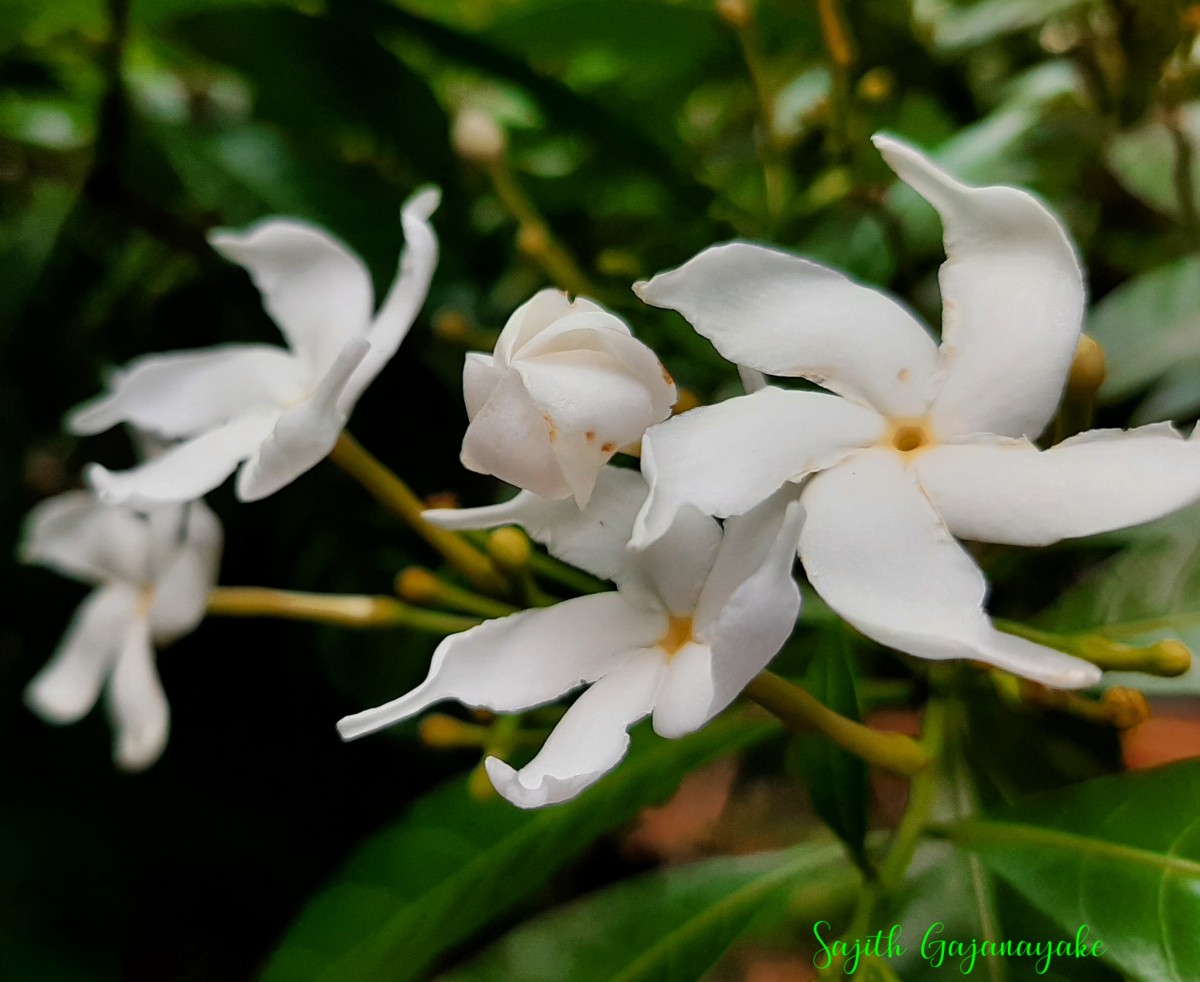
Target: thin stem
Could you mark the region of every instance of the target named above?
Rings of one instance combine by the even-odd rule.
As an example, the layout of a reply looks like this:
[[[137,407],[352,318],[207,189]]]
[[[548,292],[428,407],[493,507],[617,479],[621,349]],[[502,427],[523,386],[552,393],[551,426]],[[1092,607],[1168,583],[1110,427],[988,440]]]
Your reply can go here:
[[[448,582],[430,571],[417,567],[408,567],[397,576],[395,586],[397,594],[403,599],[423,605],[438,605],[488,618],[498,618],[517,612],[520,608],[506,602],[488,597]]]
[[[830,62],[832,79],[831,133],[834,141],[835,154],[844,154],[850,146],[850,72],[855,60],[855,51],[841,14],[840,0],[818,0],[818,13],[822,36]]]
[[[757,103],[760,133],[757,143],[758,156],[763,173],[765,198],[769,223],[774,227],[780,220],[785,210],[789,193],[787,167],[780,151],[775,121],[776,107],[775,93],[767,78],[753,10],[747,5],[745,14],[733,24]]]
[[[479,618],[465,617],[412,607],[390,597],[378,596],[332,595],[296,592],[259,587],[217,587],[210,593],[207,610],[210,615],[245,617],[273,617],[361,628],[404,627],[440,634],[458,633],[480,623]]]
[[[1192,658],[1188,647],[1176,639],[1164,639],[1145,645],[1131,645],[1113,639],[1100,632],[1058,634],[1042,631],[1017,622],[993,618],[995,626],[1005,632],[1086,660],[1107,671],[1134,671],[1157,676],[1174,677],[1184,674],[1190,667]]]
[[[501,158],[487,165],[486,171],[501,202],[519,224],[518,243],[523,252],[540,265],[548,278],[560,288],[574,294],[582,294],[597,297],[603,292],[593,284],[571,254],[554,235],[533,202],[522,188],[505,160]]]
[[[906,775],[916,774],[927,766],[929,758],[916,742],[905,735],[878,731],[851,720],[829,709],[802,688],[768,671],[763,671],[744,689],[747,696],[777,717],[788,727],[800,730],[815,730],[846,750],[883,769]]]
[[[407,523],[453,566],[461,571],[475,587],[489,593],[502,594],[507,592],[507,584],[486,556],[457,534],[434,526],[422,519],[424,504],[403,480],[367,451],[348,431],[343,431],[329,458],[356,480],[384,507]]]

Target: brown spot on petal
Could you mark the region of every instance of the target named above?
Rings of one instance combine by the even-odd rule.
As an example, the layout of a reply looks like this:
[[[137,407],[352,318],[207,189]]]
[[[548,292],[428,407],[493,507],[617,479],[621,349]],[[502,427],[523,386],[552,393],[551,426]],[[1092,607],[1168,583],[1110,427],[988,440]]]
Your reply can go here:
[[[602,452],[607,453],[612,453],[616,451],[617,447],[616,443],[611,442],[607,442],[601,445]]]
[[[590,430],[585,433],[586,440],[589,444],[595,442],[596,438],[596,433],[594,430]]]
[[[660,370],[665,381],[669,385],[675,385],[674,380],[672,376],[665,367],[660,364]]]
[[[897,379],[902,382],[907,382],[911,376],[911,371],[907,368],[903,368],[898,372]]]
[[[556,442],[558,435],[557,427],[552,418],[548,414],[543,414],[543,418],[547,425],[549,438],[551,443]]]

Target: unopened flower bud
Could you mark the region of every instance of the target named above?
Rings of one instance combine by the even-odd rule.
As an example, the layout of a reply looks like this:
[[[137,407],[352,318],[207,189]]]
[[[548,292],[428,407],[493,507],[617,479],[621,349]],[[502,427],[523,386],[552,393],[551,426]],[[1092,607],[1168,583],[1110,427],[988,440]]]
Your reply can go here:
[[[1072,398],[1091,398],[1100,387],[1106,377],[1105,356],[1102,348],[1093,338],[1081,334],[1068,377],[1067,388]]]
[[[480,727],[465,723],[451,716],[438,713],[426,715],[420,722],[418,728],[418,735],[421,742],[428,746],[441,749],[482,746],[483,731]]]
[[[507,140],[504,133],[491,116],[475,108],[468,107],[459,112],[454,122],[452,133],[452,144],[457,154],[468,162],[479,165],[487,165],[499,161],[505,153]]]
[[[530,560],[531,550],[528,538],[522,531],[513,525],[495,530],[489,537],[487,548],[490,556],[502,568],[508,570],[519,570],[525,568]]]
[[[396,594],[403,599],[415,604],[427,604],[436,600],[440,594],[441,584],[437,577],[428,570],[412,565],[400,572],[395,578],[394,587]]]
[[[857,93],[866,102],[881,102],[889,98],[895,90],[896,81],[895,76],[891,69],[885,66],[878,66],[867,71],[860,79],[857,86]]]
[[[1114,687],[1105,691],[1102,697],[1102,704],[1107,711],[1108,719],[1115,728],[1123,730],[1131,728],[1149,719],[1152,714],[1145,696],[1139,690],[1122,687]]]

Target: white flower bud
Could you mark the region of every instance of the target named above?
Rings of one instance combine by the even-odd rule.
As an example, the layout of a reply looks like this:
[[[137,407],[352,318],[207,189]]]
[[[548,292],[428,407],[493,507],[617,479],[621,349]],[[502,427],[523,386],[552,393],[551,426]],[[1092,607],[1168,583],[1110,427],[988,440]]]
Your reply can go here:
[[[547,288],[514,312],[498,339],[493,356],[469,353],[464,370],[464,394],[470,424],[463,443],[462,461],[469,469],[495,476],[549,499],[573,496],[581,507],[586,503],[601,468],[621,448],[639,441],[648,427],[667,418],[677,395],[673,381],[648,347],[633,337],[623,320],[587,299],[568,300],[561,292]]]
[[[477,109],[467,107],[458,114],[454,122],[452,133],[452,143],[457,154],[468,162],[480,165],[494,163],[503,157],[507,141],[504,133],[491,116]]]

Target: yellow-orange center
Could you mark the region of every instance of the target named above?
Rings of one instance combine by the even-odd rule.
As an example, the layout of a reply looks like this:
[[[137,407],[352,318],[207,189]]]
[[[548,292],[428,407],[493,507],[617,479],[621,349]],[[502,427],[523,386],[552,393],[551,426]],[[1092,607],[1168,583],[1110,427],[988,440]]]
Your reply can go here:
[[[892,434],[892,447],[902,453],[910,453],[926,446],[931,442],[929,436],[924,427],[917,425],[900,425],[895,428]]]
[[[674,656],[681,648],[692,640],[692,629],[693,625],[691,617],[670,615],[666,632],[657,645],[664,650],[668,656]]]

